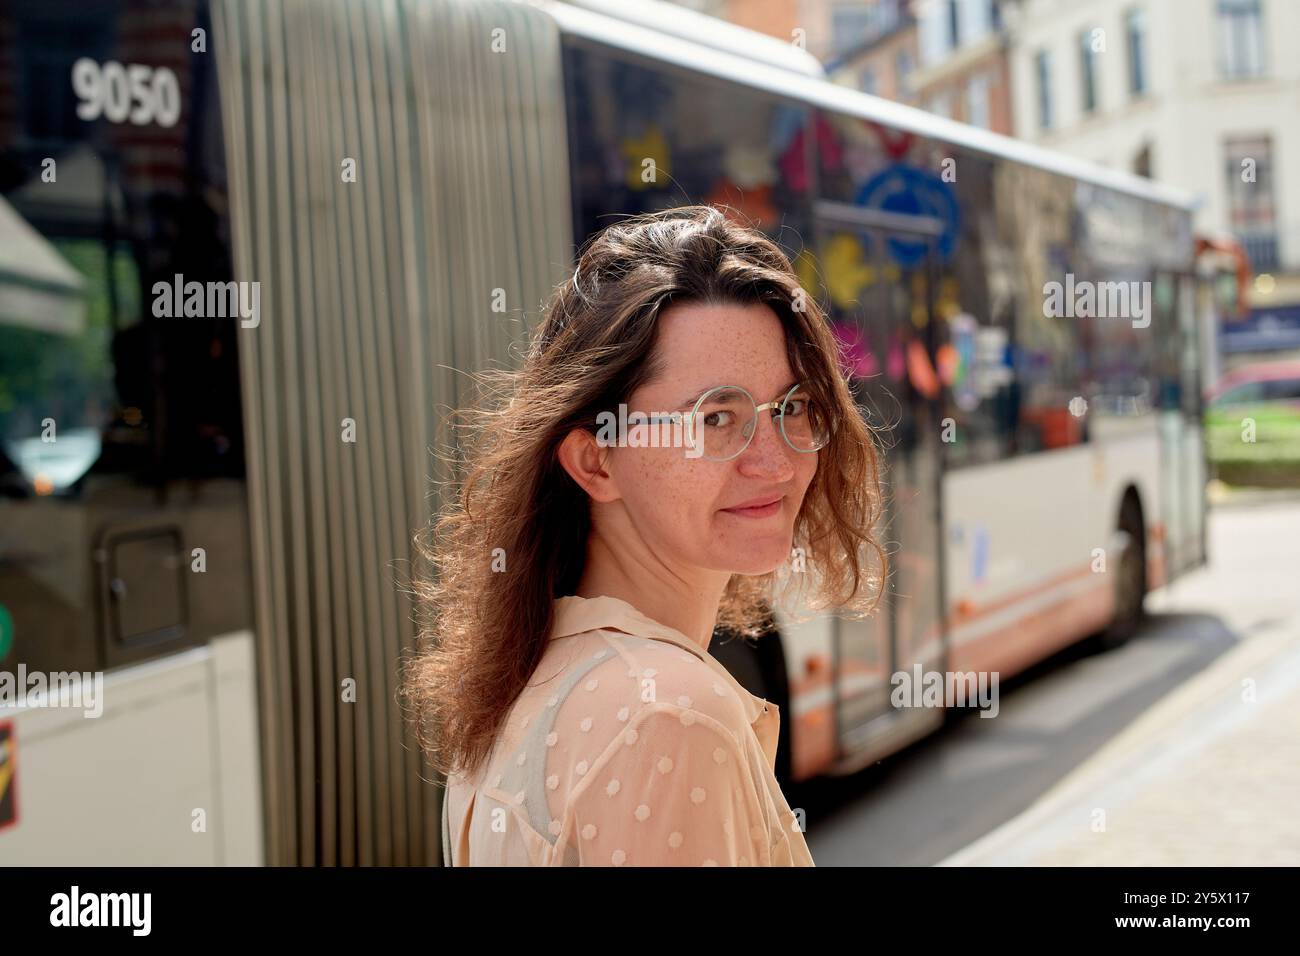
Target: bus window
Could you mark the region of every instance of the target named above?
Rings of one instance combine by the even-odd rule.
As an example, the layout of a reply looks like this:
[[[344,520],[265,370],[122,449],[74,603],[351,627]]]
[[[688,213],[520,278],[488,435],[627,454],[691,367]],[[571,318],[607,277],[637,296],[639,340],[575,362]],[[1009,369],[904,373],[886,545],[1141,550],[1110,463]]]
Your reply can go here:
[[[212,57],[191,50],[191,29],[208,26],[204,5],[124,2],[89,6],[30,2],[9,4],[10,27],[0,39],[17,80],[0,87],[0,195],[0,556],[0,602],[12,617],[14,641],[5,668],[20,662],[31,670],[103,670],[164,654],[250,627],[249,562],[235,315],[213,313],[209,295],[191,309],[175,307],[175,289],[225,287],[231,275],[220,113]],[[126,65],[149,70],[150,110],[125,122],[104,87]]]
[[[960,233],[951,258],[944,264],[935,307],[939,318],[936,358],[944,385],[942,421],[952,426],[944,441],[945,463],[951,467],[989,463],[1005,459],[1017,453],[1020,387],[1015,375],[1016,333],[1016,304],[1021,293],[1012,267],[1015,251],[1013,237],[999,221],[994,203],[994,160],[950,149],[961,172],[951,185],[961,208]]]
[[[1014,360],[1019,391],[1019,420],[1015,446],[1023,454],[1077,445],[1087,439],[1086,418],[1081,414],[1084,367],[1081,325],[1071,306],[1074,271],[1080,267],[1072,246],[1071,225],[1074,213],[1073,188],[1069,180],[1048,172],[1017,167],[1008,163],[997,167],[993,202],[1016,239],[1016,269],[1020,285],[1017,301]]]
[[[811,112],[804,106],[701,75],[683,73],[624,54],[568,40],[565,50],[565,79],[568,108],[570,158],[574,166],[575,243],[580,245],[590,234],[615,222],[615,214],[634,214],[696,203],[732,207],[745,223],[765,231],[796,260],[810,238],[809,172],[805,139]],[[806,286],[812,294],[812,274],[800,270]]]

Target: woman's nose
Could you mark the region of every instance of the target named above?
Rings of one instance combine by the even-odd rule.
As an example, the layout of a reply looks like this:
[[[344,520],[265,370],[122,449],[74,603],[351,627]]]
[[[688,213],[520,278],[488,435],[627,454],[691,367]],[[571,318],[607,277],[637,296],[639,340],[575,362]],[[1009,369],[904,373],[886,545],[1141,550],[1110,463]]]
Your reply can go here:
[[[748,473],[781,480],[792,476],[794,469],[788,453],[793,454],[780,432],[780,425],[777,415],[765,412],[757,416],[749,425],[752,436],[747,447],[740,457],[741,468]]]

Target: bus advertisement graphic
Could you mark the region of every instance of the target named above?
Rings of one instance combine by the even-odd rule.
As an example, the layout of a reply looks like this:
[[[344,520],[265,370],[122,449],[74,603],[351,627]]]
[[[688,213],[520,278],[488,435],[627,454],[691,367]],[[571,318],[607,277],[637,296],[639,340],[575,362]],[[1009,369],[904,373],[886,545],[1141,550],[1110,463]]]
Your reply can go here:
[[[905,268],[916,266],[923,260],[932,240],[941,261],[949,261],[955,249],[960,230],[960,208],[952,189],[941,177],[924,168],[898,162],[885,168],[861,186],[854,199],[856,205],[905,216],[926,216],[936,218],[942,226],[942,232],[935,238],[892,235],[886,240],[886,247],[892,259]]]

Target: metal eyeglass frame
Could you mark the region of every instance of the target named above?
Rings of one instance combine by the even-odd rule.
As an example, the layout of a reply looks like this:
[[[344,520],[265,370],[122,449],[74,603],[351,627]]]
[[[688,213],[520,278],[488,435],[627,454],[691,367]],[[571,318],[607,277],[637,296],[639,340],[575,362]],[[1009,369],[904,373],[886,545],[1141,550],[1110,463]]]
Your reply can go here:
[[[803,387],[803,382],[795,384],[779,399],[760,404],[756,402],[752,394],[742,386],[730,385],[721,385],[711,388],[699,397],[689,413],[674,413],[667,415],[652,415],[647,417],[647,423],[656,425],[672,424],[679,415],[687,425],[689,442],[693,446],[695,442],[695,420],[703,403],[712,395],[722,390],[733,389],[740,391],[750,398],[754,411],[752,422],[756,426],[762,412],[771,409],[775,413],[786,404],[794,393]],[[779,417],[778,430],[788,447],[800,454],[814,453],[825,447],[829,441],[829,437],[814,448],[802,449],[795,446],[786,433],[783,413]],[[751,443],[757,428],[753,427],[746,437],[745,443],[733,454],[725,458],[712,458],[702,454],[700,457],[710,461],[730,461],[744,453]]]

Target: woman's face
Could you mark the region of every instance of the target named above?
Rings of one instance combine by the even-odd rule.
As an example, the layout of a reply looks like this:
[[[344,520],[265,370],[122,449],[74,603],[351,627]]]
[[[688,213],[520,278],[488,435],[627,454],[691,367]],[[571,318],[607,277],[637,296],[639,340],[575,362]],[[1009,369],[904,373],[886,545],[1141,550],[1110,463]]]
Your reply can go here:
[[[718,461],[689,455],[683,447],[618,447],[607,457],[606,468],[635,528],[651,550],[672,565],[754,575],[772,571],[790,557],[794,523],[817,467],[817,452],[797,452],[785,442],[770,409],[760,412],[748,447],[732,460]],[[796,381],[787,358],[784,330],[776,314],[766,305],[684,303],[670,306],[660,317],[657,345],[660,374],[635,391],[627,403],[628,413],[690,412],[696,397],[718,385],[739,385],[748,391],[758,405],[781,399]]]

